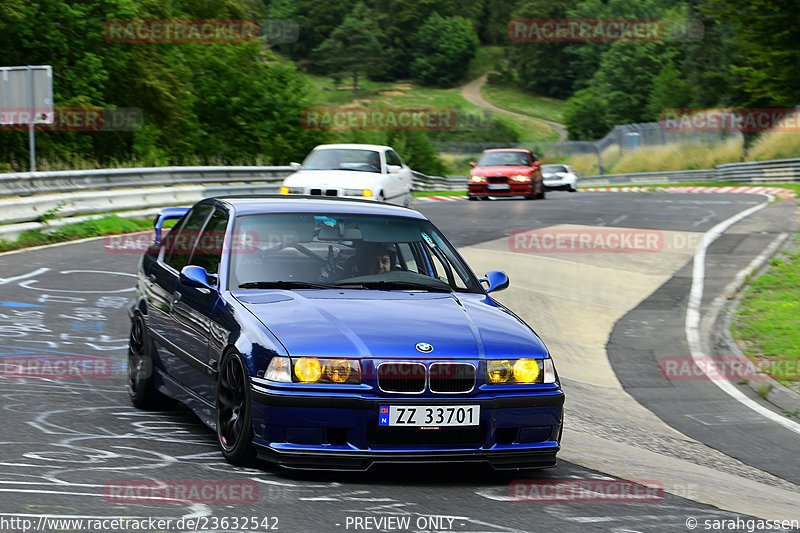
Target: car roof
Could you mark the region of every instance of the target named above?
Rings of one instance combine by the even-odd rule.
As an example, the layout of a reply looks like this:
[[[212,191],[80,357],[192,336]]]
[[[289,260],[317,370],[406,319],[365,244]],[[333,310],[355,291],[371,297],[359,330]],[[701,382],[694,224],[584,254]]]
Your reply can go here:
[[[517,148],[498,148],[496,149],[490,149],[484,150],[484,153],[489,152],[516,152],[531,153],[530,150]]]
[[[378,151],[392,149],[388,146],[383,145],[365,144],[359,144],[351,143],[349,144],[331,144],[319,145],[313,149],[315,150],[326,149],[353,149],[374,150]]]
[[[428,220],[425,216],[418,212],[405,207],[382,203],[373,200],[341,199],[318,196],[286,195],[254,195],[252,196],[223,196],[204,199],[203,203],[221,202],[233,208],[237,216],[256,214],[289,213],[309,213],[374,215],[395,216]]]

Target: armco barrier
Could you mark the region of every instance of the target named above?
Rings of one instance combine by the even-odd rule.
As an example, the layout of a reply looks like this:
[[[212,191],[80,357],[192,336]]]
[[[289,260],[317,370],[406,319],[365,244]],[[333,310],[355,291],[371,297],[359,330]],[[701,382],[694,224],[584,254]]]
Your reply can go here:
[[[715,169],[708,170],[698,170],[663,172],[637,173],[616,174],[596,176],[584,177],[579,180],[579,186],[584,187],[590,187],[616,185],[638,185],[673,184],[687,183],[701,181],[713,181],[715,178]]]
[[[121,169],[24,173],[0,175],[0,225],[0,240],[16,238],[21,232],[33,229],[46,229],[46,225],[34,221],[50,215],[66,221],[71,217],[113,212],[151,212],[153,208],[192,204],[204,197],[238,194],[264,194],[277,193],[284,177],[294,170],[290,167],[165,167],[159,168]],[[419,190],[462,190],[466,188],[465,178],[443,178],[414,172],[414,189]],[[60,220],[51,222],[51,228],[63,225]]]
[[[0,174],[0,197],[52,193],[64,193],[91,190],[102,190],[179,185],[194,185],[206,183],[263,182],[277,183],[294,171],[290,166],[274,166],[272,167],[168,167],[108,169]]]
[[[751,183],[800,181],[800,159],[785,159],[779,160],[735,163],[719,165],[713,169],[699,170],[655,172],[604,175],[583,177],[579,182],[581,186],[636,185],[680,183],[699,181],[729,181]]]

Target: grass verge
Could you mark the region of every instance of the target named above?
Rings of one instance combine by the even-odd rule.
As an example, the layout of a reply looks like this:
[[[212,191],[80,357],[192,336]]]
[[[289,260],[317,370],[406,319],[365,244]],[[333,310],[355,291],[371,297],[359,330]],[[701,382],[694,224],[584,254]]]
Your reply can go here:
[[[25,248],[101,236],[137,232],[152,229],[152,219],[125,219],[115,215],[110,215],[99,219],[69,224],[47,232],[40,230],[33,230],[23,233],[14,241],[0,240],[0,252],[8,251]]]
[[[344,86],[335,87],[329,77],[308,74],[308,78],[314,88],[316,105],[322,107],[334,107],[393,108],[413,109],[422,108],[443,108],[456,110],[463,115],[460,120],[467,124],[486,121],[485,110],[467,101],[461,94],[461,87],[445,88],[424,87],[407,80],[392,82],[378,82],[366,79],[359,81],[359,100],[354,102],[350,79],[343,80]],[[492,114],[493,119],[506,125],[515,131],[521,142],[552,141],[557,140],[558,134],[553,129],[531,118]]]
[[[490,85],[483,85],[481,92],[483,98],[496,106],[506,110],[537,118],[548,120],[559,123],[563,122],[563,113],[566,106],[566,101],[552,98],[538,96],[506,87]]]
[[[800,297],[800,233],[795,237],[793,249],[770,260],[771,266],[760,276],[749,284],[732,320],[730,331],[744,353],[774,378],[783,384],[800,392]]]

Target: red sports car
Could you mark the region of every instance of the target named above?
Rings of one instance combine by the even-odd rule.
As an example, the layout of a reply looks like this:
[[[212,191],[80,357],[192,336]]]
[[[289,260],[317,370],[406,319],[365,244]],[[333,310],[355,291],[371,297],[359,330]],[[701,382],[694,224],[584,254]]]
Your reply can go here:
[[[468,196],[469,200],[483,199],[492,196],[514,196],[521,195],[529,199],[545,199],[545,193],[540,163],[536,155],[525,149],[491,149],[483,152],[478,162],[471,162],[473,168],[470,173],[468,185]]]

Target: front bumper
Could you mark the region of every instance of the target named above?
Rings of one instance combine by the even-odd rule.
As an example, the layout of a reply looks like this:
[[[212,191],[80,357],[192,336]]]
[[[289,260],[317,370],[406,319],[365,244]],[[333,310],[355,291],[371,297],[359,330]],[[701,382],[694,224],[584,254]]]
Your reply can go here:
[[[505,184],[476,184],[470,183],[468,186],[468,194],[475,197],[488,196],[498,197],[503,196],[508,196],[529,195],[533,193],[533,182],[526,183],[509,183],[507,188],[490,188],[490,185],[501,186],[505,186]]]
[[[544,468],[555,466],[561,436],[564,393],[557,388],[530,394],[480,394],[429,398],[398,396],[378,397],[362,394],[312,395],[276,390],[254,384],[251,389],[255,449],[261,457],[290,468],[313,468],[355,470],[367,470],[375,463],[484,462],[497,469]],[[422,430],[414,428],[395,428],[379,427],[377,423],[379,406],[392,405],[481,405],[480,426]]]
[[[576,180],[560,179],[562,180],[545,180],[543,183],[544,188],[548,190],[565,189],[567,190],[576,188]]]

